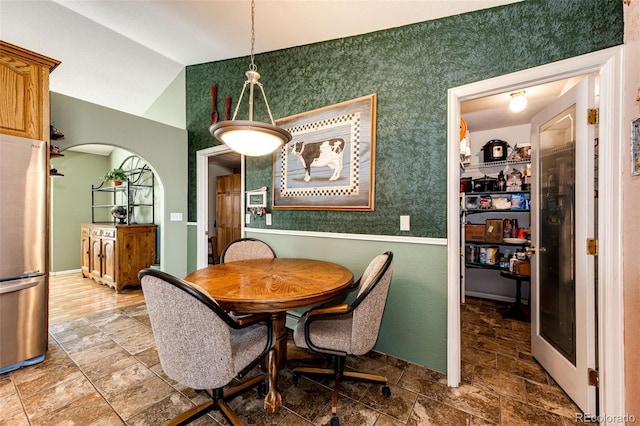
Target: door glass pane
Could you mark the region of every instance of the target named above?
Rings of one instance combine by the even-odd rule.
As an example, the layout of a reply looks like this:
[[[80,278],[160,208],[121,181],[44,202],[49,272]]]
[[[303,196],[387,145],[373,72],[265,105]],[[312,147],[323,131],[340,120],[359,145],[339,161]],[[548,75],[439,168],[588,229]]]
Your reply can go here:
[[[540,127],[540,191],[538,195],[541,205],[539,229],[539,276],[540,335],[575,365],[576,357],[575,334],[575,246],[574,242],[575,170],[575,104]]]

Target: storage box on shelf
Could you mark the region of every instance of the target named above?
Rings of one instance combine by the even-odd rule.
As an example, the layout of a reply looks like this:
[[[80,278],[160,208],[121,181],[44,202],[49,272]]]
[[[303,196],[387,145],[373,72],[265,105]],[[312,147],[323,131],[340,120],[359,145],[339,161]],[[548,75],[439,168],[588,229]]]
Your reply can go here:
[[[503,243],[503,221],[499,219],[487,219],[485,222],[485,238],[486,242],[495,243]]]
[[[531,269],[529,261],[521,260],[516,260],[514,263],[514,267],[512,272],[519,275],[526,276],[530,276]]]
[[[471,242],[485,242],[485,225],[475,224],[466,224],[465,229],[465,240]]]

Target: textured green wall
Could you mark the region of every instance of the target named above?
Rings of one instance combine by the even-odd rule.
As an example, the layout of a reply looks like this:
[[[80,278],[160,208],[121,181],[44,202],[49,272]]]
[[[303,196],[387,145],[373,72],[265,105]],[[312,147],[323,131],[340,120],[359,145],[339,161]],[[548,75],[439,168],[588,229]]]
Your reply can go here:
[[[256,60],[274,117],[284,117],[374,93],[378,93],[375,212],[279,211],[272,227],[280,229],[436,237],[446,237],[446,139],[447,89],[621,44],[623,33],[622,2],[610,0],[527,1],[363,35],[335,40],[257,55]],[[186,72],[187,126],[189,134],[189,221],[196,221],[195,151],[218,144],[208,132],[211,109],[210,84],[218,84],[218,111],[224,111],[224,98],[231,95],[235,106],[248,64],[248,58],[237,59],[190,66]],[[271,158],[247,159],[246,187],[272,186]],[[411,215],[411,232],[400,232],[398,225],[400,215]],[[257,119],[264,120],[262,105],[256,102]],[[249,226],[264,226],[263,220]]]

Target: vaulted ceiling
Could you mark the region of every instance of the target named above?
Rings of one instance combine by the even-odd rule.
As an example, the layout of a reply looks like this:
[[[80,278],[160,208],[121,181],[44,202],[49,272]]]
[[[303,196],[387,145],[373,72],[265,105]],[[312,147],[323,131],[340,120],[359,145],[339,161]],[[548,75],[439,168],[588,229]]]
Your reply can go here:
[[[51,91],[136,115],[143,115],[186,66],[248,55],[250,50],[250,0],[0,0],[0,39],[61,61],[60,65],[51,76]],[[511,3],[520,0],[255,0],[255,52],[259,53],[370,32]]]

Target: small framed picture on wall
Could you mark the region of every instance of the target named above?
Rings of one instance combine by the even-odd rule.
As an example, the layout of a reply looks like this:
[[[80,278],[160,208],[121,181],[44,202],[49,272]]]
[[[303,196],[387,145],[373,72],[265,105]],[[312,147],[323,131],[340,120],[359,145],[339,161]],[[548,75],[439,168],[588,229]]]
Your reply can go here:
[[[631,129],[631,154],[632,160],[631,169],[632,175],[640,175],[640,116],[632,122]]]

